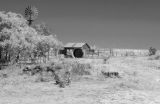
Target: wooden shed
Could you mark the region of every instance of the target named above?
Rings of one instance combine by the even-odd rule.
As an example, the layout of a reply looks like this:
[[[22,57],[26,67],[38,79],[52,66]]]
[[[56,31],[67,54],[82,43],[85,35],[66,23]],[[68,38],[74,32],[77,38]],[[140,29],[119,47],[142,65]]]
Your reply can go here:
[[[82,58],[89,54],[90,50],[91,50],[90,46],[86,43],[67,43],[64,47],[64,49],[62,53],[67,57],[71,56],[72,57],[78,58]]]

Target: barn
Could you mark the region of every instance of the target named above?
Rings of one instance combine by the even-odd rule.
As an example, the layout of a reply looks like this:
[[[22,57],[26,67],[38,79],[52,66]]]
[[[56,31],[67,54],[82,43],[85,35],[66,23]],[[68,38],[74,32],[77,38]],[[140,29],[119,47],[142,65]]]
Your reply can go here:
[[[89,45],[86,43],[67,43],[64,47],[64,48],[62,53],[67,57],[69,57],[82,58],[88,55],[91,49]]]

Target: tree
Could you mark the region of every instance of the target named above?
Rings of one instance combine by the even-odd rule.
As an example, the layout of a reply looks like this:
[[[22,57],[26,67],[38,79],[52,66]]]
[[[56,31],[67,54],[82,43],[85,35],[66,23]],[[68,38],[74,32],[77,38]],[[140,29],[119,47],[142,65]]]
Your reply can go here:
[[[60,42],[57,38],[55,34],[52,34],[49,30],[48,32],[48,28],[44,26],[39,26],[42,27],[38,29],[31,27],[27,24],[27,20],[20,14],[18,14],[10,12],[6,13],[7,12],[0,12],[0,57],[4,57],[14,62],[16,62],[21,57],[25,57],[25,58],[34,56],[35,54],[44,55],[45,55],[45,53],[49,51],[50,48],[56,49],[60,49],[58,48],[62,47],[62,42]]]
[[[62,48],[63,45],[62,42],[59,41],[56,35],[57,34],[52,33],[49,28],[45,23],[39,23],[41,24],[37,24],[32,27],[35,28],[35,29],[42,38],[40,43],[38,43],[37,47],[37,51],[38,51],[40,55],[40,52],[42,56],[43,55],[47,52],[49,52],[51,48],[53,48],[56,54],[60,48]]]
[[[6,53],[6,57],[10,57],[12,61],[13,60],[17,59],[19,55],[26,51],[23,50],[30,50],[30,53],[36,46],[36,45],[40,39],[37,34],[36,30],[31,27],[30,28],[27,24],[27,21],[25,19],[22,15],[10,12],[6,13],[4,12],[0,12],[0,19],[1,17],[0,25],[1,29],[0,30],[0,47],[2,47],[3,52],[1,52],[1,57],[2,55],[3,57],[2,53]]]
[[[47,27],[46,23],[42,22],[44,23],[36,24],[32,27],[38,32],[38,34],[46,36],[52,35],[53,34],[50,30],[48,26]]]
[[[29,24],[27,25],[31,26],[33,21],[38,17],[38,11],[36,7],[28,6],[25,10],[25,18],[27,19]]]

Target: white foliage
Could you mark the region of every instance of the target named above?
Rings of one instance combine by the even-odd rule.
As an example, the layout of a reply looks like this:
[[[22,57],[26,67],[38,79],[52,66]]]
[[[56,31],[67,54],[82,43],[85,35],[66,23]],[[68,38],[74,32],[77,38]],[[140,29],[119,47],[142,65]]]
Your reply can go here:
[[[41,30],[41,33],[32,27],[28,26],[27,21],[22,15],[10,12],[6,13],[7,12],[0,12],[0,46],[4,47],[9,46],[10,50],[16,51],[15,50],[19,51],[19,52],[23,50],[23,51],[26,50],[31,53],[35,50],[40,46],[40,47],[45,53],[48,49],[48,47],[52,48],[56,48],[60,46],[61,46],[61,42],[55,37],[51,34],[46,35],[40,34],[43,33],[45,33],[45,29],[44,31],[43,28],[38,28],[43,30]]]

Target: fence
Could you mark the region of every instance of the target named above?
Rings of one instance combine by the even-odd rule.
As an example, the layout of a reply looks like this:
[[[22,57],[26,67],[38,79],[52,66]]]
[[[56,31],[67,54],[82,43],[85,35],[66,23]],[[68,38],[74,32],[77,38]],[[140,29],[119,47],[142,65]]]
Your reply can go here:
[[[95,50],[94,54],[90,54],[86,57],[91,58],[100,58],[104,57],[113,56],[118,57],[119,55],[119,57],[134,56],[148,56],[149,52],[147,49],[99,49]],[[158,49],[157,54],[160,54],[160,52]]]
[[[42,56],[38,56],[33,58],[29,57],[29,58],[24,57],[20,57],[20,59],[18,61],[17,65],[21,67],[22,65],[31,64],[36,64],[47,63],[48,61],[52,61],[51,60],[56,58],[59,57],[58,52],[58,50],[51,50],[48,52],[46,52],[46,54]]]

